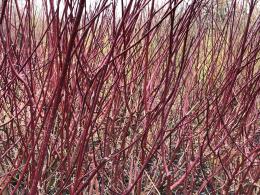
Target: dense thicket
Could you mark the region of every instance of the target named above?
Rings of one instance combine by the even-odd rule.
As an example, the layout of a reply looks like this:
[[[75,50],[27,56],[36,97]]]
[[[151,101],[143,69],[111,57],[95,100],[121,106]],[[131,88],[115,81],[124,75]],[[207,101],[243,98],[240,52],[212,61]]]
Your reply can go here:
[[[42,1],[41,7],[34,1],[3,0],[1,5],[0,28],[0,194],[161,194],[259,194],[260,178],[259,158],[260,148],[260,19],[259,2],[255,0],[242,1],[234,0],[170,0],[159,2],[154,0],[116,1],[101,0],[89,5],[86,0]]]

